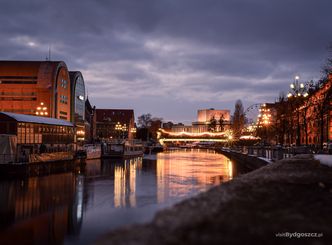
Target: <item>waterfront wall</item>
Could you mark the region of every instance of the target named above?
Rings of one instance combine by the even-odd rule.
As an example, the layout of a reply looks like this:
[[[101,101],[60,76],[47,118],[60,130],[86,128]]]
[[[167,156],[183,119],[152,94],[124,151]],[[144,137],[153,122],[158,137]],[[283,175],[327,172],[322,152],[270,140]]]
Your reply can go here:
[[[216,152],[223,154],[231,160],[234,160],[237,164],[238,162],[238,166],[242,168],[245,168],[248,172],[259,168],[265,166],[268,162],[255,156],[244,154],[240,152],[230,151],[220,149],[216,149]]]
[[[311,155],[300,155],[295,157],[267,165],[257,170],[225,183],[195,197],[184,201],[169,209],[159,212],[150,223],[143,225],[133,225],[110,232],[95,243],[100,245],[109,244],[187,244],[278,244],[284,243],[291,244],[298,242],[302,244],[332,244],[331,225],[332,200],[331,196],[332,188],[332,168],[320,165]],[[306,234],[314,231],[317,237],[293,238],[283,236],[286,232],[291,233]],[[231,156],[238,155],[233,153],[225,153]]]

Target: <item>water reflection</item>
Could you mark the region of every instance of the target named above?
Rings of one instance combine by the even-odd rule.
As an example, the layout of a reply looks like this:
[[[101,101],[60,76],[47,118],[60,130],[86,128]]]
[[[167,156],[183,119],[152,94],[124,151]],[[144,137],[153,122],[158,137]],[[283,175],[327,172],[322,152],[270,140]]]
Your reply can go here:
[[[205,190],[212,185],[216,185],[228,180],[232,179],[233,175],[232,164],[230,160],[224,156],[208,150],[190,149],[185,150],[176,150],[164,153],[159,153],[157,161],[157,197],[158,203],[166,202],[164,200],[174,197],[185,197],[190,195],[194,192],[195,193]]]
[[[155,212],[180,200],[198,193],[233,177],[234,165],[225,157],[211,151],[193,150],[159,153],[156,161],[146,161],[139,158],[124,160],[96,160],[88,161],[84,169],[79,169],[75,172],[16,180],[0,181],[0,244],[90,244],[100,235],[109,230],[126,224],[147,221],[152,218]]]

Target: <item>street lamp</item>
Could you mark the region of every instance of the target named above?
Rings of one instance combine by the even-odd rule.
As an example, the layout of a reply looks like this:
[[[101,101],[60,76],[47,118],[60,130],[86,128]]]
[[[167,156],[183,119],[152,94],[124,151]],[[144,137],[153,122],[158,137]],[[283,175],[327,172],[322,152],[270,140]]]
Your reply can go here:
[[[46,116],[47,118],[48,114],[48,110],[47,112],[48,108],[44,105],[44,102],[41,102],[40,105],[37,106],[35,114],[38,116]]]
[[[120,122],[117,122],[115,126],[115,130],[117,131],[117,138],[119,138],[120,131],[122,131],[122,126]]]
[[[122,127],[122,136],[124,139],[125,133],[127,131],[127,127],[125,123]]]
[[[307,91],[308,90],[306,85],[304,83],[300,83],[299,81],[300,77],[295,75],[294,82],[290,84],[290,90],[287,96],[288,98],[293,97],[307,97],[309,95]]]
[[[266,103],[262,104],[259,110],[260,113],[259,113],[257,121],[257,127],[259,128],[263,128],[263,129],[265,133],[265,142],[269,141],[268,140],[268,127],[271,123],[271,111],[269,107],[268,109]]]
[[[297,121],[296,140],[296,145],[299,146],[300,144],[300,114],[299,107],[302,99],[307,97],[309,95],[308,92],[308,84],[301,83],[299,82],[300,78],[297,74],[294,79],[294,82],[290,84],[290,90],[287,96],[289,98],[294,98],[296,105],[297,117]]]

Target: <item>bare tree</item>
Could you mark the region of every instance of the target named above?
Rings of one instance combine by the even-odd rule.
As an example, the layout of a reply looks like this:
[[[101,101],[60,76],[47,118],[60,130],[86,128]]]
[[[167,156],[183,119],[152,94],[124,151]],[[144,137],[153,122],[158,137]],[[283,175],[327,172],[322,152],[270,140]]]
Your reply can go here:
[[[232,123],[233,134],[235,138],[236,139],[240,138],[242,131],[244,127],[245,121],[245,115],[243,105],[241,100],[237,100],[235,104],[235,108],[233,116],[233,125]]]
[[[208,131],[213,132],[217,131],[216,130],[217,125],[217,121],[214,116],[210,119],[208,127]]]
[[[152,119],[152,115],[149,113],[145,114],[142,114],[142,115],[138,117],[138,127],[141,128],[149,128],[151,124]]]

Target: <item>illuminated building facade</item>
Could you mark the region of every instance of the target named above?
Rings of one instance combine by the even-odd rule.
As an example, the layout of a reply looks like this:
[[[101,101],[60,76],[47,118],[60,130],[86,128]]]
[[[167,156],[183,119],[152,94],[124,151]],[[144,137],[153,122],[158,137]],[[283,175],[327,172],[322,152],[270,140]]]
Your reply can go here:
[[[204,109],[198,110],[197,115],[197,122],[202,123],[207,123],[214,117],[217,121],[221,118],[226,121],[230,121],[230,111],[228,110],[216,110],[212,108],[210,109]]]
[[[325,143],[331,143],[332,141],[332,80],[332,74],[330,74],[327,81],[318,89],[312,94],[308,98],[302,105],[300,108],[300,140],[301,144],[305,144],[321,146]]]
[[[72,95],[71,96],[71,121],[75,124],[76,132],[76,140],[79,141],[84,141],[85,139],[85,97],[86,99],[85,90],[85,85],[83,77],[80,71],[70,71],[69,74],[70,75],[71,91]]]
[[[60,119],[71,121],[71,87],[69,75],[67,67],[65,63],[61,61],[0,61],[0,111],[17,113],[22,114],[35,115]]]
[[[216,121],[216,126],[214,130],[212,131],[219,132],[224,131],[230,128],[230,111],[228,110],[216,110],[212,108],[210,109],[204,109],[198,110],[197,115],[197,120],[196,122],[192,122],[192,125],[188,125],[178,124],[172,126],[171,131],[177,133],[183,132],[194,133],[202,133],[207,132],[212,130],[210,128],[211,120],[213,117]],[[222,125],[219,124],[222,123]]]
[[[332,114],[332,75],[329,75],[328,79],[324,82],[319,84],[306,95],[297,97],[295,96],[290,97],[286,100],[280,101],[275,104],[276,112],[277,110],[274,128],[276,129],[276,137],[279,143],[287,145],[294,145],[299,143],[301,145],[309,145],[322,148],[323,144],[332,142],[332,124],[331,120]],[[272,114],[272,120],[274,117]]]
[[[121,138],[124,139],[128,138],[129,139],[133,139],[133,129],[135,129],[134,118],[134,111],[130,109],[95,109],[96,117],[96,135],[99,140],[106,140],[117,139]]]

